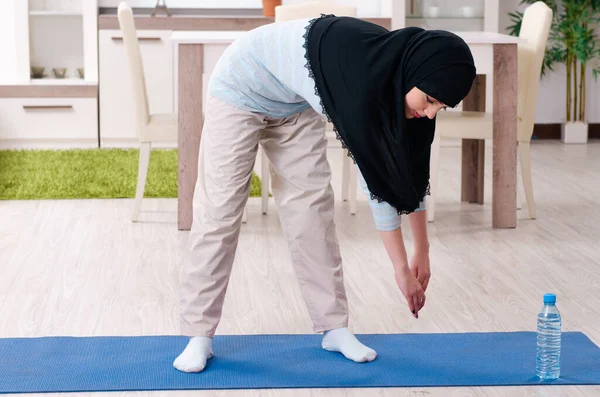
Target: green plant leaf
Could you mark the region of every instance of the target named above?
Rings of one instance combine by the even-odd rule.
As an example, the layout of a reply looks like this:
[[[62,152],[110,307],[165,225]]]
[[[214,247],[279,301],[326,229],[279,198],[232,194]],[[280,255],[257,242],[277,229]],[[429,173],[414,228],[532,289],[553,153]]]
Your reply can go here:
[[[553,17],[541,73],[542,77],[547,75],[548,71],[553,71],[556,64],[566,64],[568,60],[581,64],[586,68],[591,68],[595,80],[600,72],[600,40],[593,28],[600,23],[600,0],[543,0],[545,4],[553,10]],[[508,13],[511,23],[507,30],[509,34],[518,36],[520,31],[524,13],[519,11]],[[585,97],[581,98],[579,90],[575,90],[573,100],[579,103],[585,103]],[[521,0],[520,5],[531,5],[538,0]],[[573,73],[578,73],[579,66],[572,64],[578,68]]]
[[[507,13],[510,17],[510,21],[514,23],[506,28],[506,29],[509,35],[518,36],[520,32],[522,20],[523,18],[523,13],[521,12],[517,12],[513,13]]]

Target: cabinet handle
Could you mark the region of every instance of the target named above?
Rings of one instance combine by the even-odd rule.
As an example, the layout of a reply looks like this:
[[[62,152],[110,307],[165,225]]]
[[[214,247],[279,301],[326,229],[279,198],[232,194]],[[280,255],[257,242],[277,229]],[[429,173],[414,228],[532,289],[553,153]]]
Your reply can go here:
[[[74,107],[71,105],[23,105],[23,109],[27,110],[30,109],[71,109]]]
[[[161,41],[161,38],[159,37],[138,37],[138,40],[141,41]],[[115,41],[123,41],[123,37],[112,37],[112,40]]]

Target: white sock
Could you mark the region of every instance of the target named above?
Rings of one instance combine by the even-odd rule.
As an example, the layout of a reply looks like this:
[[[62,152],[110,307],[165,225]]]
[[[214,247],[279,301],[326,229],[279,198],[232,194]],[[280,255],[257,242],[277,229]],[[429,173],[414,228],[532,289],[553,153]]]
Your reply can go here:
[[[192,337],[184,350],[174,361],[173,366],[177,369],[183,372],[201,372],[205,368],[207,360],[213,355],[212,346],[212,338],[206,337]]]
[[[377,353],[372,349],[364,345],[346,328],[339,328],[324,332],[322,342],[322,348],[328,351],[339,352],[349,359],[356,362],[368,362],[372,361],[377,357]]]

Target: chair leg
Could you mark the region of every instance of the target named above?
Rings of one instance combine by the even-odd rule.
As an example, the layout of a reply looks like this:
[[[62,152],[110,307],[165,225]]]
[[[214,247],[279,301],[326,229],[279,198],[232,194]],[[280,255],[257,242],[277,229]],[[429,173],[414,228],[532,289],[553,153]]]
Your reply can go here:
[[[245,206],[243,211],[242,218],[242,223],[247,223],[247,206]]]
[[[349,184],[348,188],[349,190],[348,195],[350,203],[350,214],[355,216],[356,212],[357,190],[357,185],[358,171],[357,166],[352,163],[349,167],[350,168],[349,173],[350,173],[349,180]]]
[[[522,185],[518,182],[522,180],[522,175],[521,168],[522,168],[520,156],[518,154],[517,157],[517,210],[520,210],[519,211],[523,209],[524,205],[526,205],[526,199],[524,195],[524,184]]]
[[[431,149],[430,164],[430,190],[431,194],[426,200],[427,216],[428,222],[434,222],[435,204],[435,199],[437,192],[437,180],[439,160],[440,144],[440,138],[438,133],[436,133],[432,145]]]
[[[530,219],[536,219],[536,212],[533,191],[531,168],[530,146],[530,142],[519,142],[518,147],[519,155],[521,162],[523,182]]]
[[[269,160],[264,150],[261,150],[262,154],[261,159],[261,163],[262,167],[261,174],[262,183],[261,187],[262,209],[262,214],[267,214],[268,210],[269,192]]]
[[[150,143],[141,143],[140,148],[139,157],[138,178],[135,198],[132,213],[132,221],[137,222],[139,217],[139,213],[141,208],[141,204],[144,194],[149,162],[150,155],[151,145]]]
[[[346,149],[343,149],[342,170],[342,200],[346,202],[349,198],[349,189],[350,171],[350,167],[351,163],[350,158]]]

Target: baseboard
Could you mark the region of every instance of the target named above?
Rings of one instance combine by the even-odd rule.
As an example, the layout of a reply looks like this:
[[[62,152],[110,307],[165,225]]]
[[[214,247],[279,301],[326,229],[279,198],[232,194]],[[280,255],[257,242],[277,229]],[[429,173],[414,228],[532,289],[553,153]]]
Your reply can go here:
[[[532,140],[561,140],[561,123],[549,123],[547,124],[535,124]],[[589,123],[588,138],[590,139],[600,139],[600,123]],[[441,147],[460,147],[463,139],[450,139],[444,138],[441,143]],[[486,140],[486,147],[491,147],[492,144],[491,140]]]
[[[0,150],[25,150],[29,149],[33,150],[37,149],[42,150],[46,149],[51,150],[80,149],[93,149],[98,148],[98,143],[97,139],[0,139]]]
[[[139,149],[140,145],[139,141],[136,139],[129,139],[110,138],[106,139],[101,139],[100,147],[105,148],[133,149]],[[152,144],[152,149],[177,149],[177,142],[157,142]]]
[[[549,123],[547,124],[535,124],[534,126],[533,139],[554,139],[561,140],[561,123]],[[590,123],[588,127],[588,139],[595,139],[600,138],[600,123]]]

